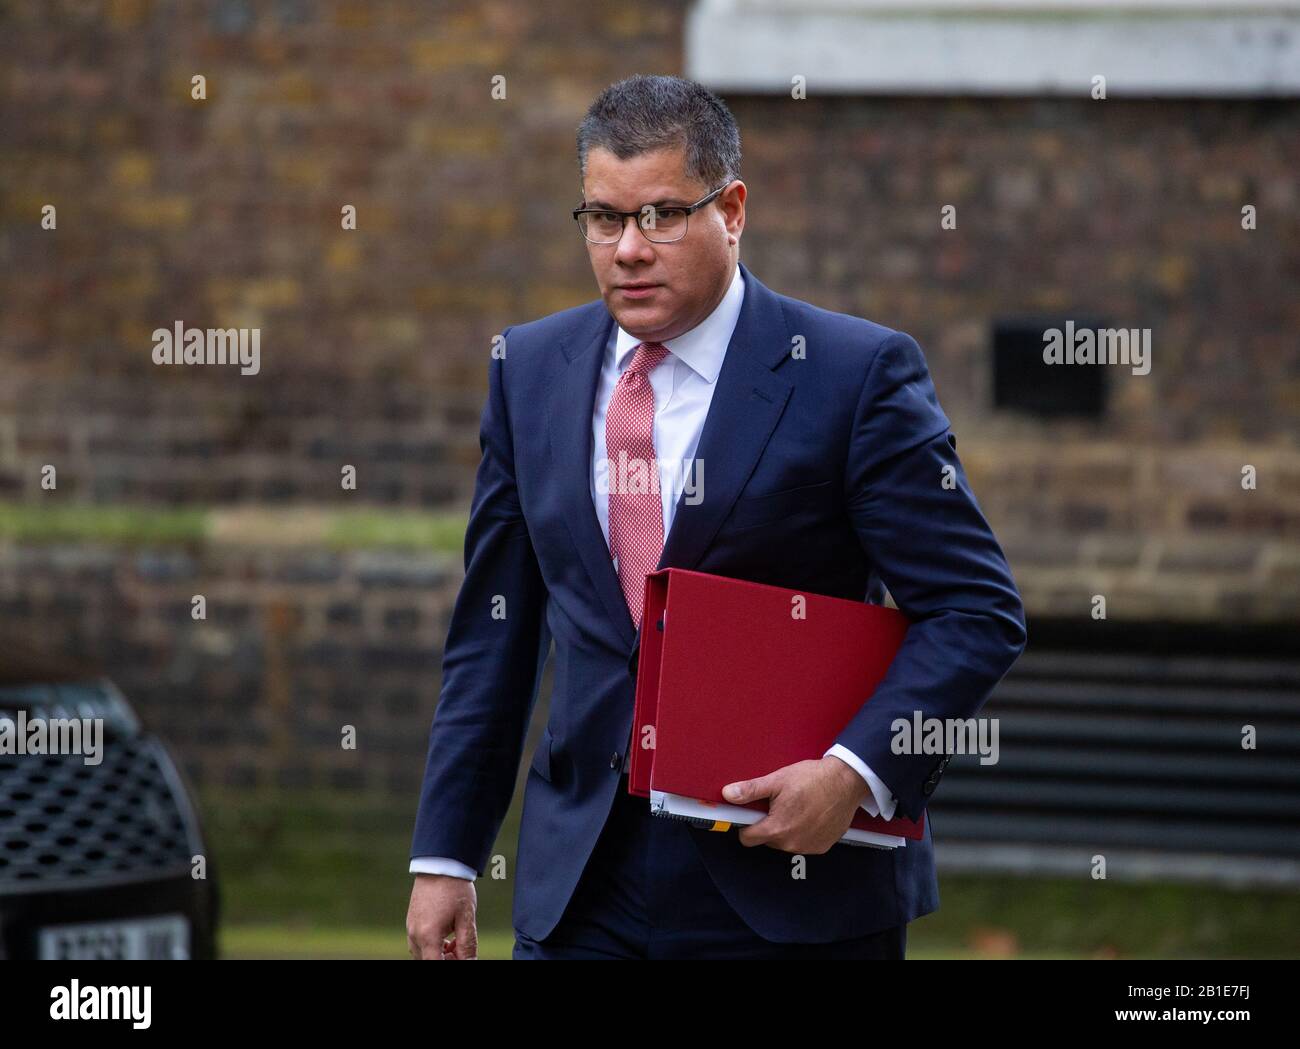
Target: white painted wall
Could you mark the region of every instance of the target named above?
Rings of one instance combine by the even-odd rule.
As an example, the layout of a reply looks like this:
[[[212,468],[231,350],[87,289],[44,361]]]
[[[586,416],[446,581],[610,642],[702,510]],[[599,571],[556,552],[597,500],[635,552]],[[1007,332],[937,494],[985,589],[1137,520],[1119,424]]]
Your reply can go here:
[[[1300,2],[1236,3],[1214,0],[751,0],[699,0],[687,16],[686,75],[721,91],[790,94],[792,76],[805,76],[808,93],[1038,95],[1090,97],[1094,75],[1106,76],[1107,97],[1181,96],[1256,97],[1300,95]]]

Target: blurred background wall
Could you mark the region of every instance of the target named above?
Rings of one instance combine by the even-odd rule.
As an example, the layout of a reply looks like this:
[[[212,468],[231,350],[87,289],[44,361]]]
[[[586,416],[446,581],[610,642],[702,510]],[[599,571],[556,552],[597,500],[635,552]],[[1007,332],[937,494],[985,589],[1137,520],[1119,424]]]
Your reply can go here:
[[[1300,619],[1300,188],[1294,4],[1260,5],[1227,55],[1198,21],[1180,25],[1153,3],[1173,79],[1144,84],[1140,52],[1113,68],[1106,100],[1066,68],[1079,17],[1111,18],[1110,4],[1026,5],[1030,19],[1065,19],[1054,37],[1025,43],[1054,77],[1022,84],[994,46],[980,63],[949,34],[969,14],[942,2],[913,21],[914,64],[869,51],[877,25],[901,26],[898,4],[825,3],[820,23],[781,3],[304,2],[17,2],[3,13],[0,187],[0,620],[58,654],[98,660],[172,745],[201,791],[359,791],[388,817],[397,854],[369,857],[403,881],[409,835],[477,457],[477,425],[492,337],[507,326],[597,297],[582,243],[568,212],[580,199],[572,134],[587,104],[607,83],[636,71],[695,75],[724,95],[741,125],[750,211],[741,258],[772,289],[911,332],[923,346],[977,496],[1006,550],[1041,637],[1092,634],[1103,649],[1123,632],[1150,658],[1168,638],[1245,635],[1253,667],[1264,666],[1278,726],[1296,718],[1294,669],[1278,660]],[[1056,390],[1016,332],[1069,316],[1153,332],[1150,375],[1113,367]],[[261,328],[261,371],[153,365],[151,331],[175,324]],[[235,851],[266,813],[213,804],[213,821],[240,810]],[[1052,681],[1080,683],[1077,665],[1053,664]],[[359,750],[339,748],[340,725],[357,726]],[[494,908],[508,903],[509,886],[483,887]],[[1106,595],[1108,625],[1092,618],[1096,594]],[[207,620],[191,619],[193,595],[207,597]],[[1278,813],[1296,850],[1297,815]],[[956,206],[957,228],[941,228],[943,206]],[[44,206],[57,207],[57,229],[42,229]],[[339,484],[345,465],[357,468],[355,491]],[[356,230],[340,227],[345,205],[356,207]]]

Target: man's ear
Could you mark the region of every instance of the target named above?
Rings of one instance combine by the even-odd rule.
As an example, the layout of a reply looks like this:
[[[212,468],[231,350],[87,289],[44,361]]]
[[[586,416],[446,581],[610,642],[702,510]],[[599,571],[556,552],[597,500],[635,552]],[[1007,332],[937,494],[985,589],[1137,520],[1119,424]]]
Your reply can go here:
[[[729,234],[729,243],[733,244],[737,243],[743,231],[745,220],[745,208],[748,189],[742,181],[736,180],[719,196],[719,204],[723,211],[725,224]]]

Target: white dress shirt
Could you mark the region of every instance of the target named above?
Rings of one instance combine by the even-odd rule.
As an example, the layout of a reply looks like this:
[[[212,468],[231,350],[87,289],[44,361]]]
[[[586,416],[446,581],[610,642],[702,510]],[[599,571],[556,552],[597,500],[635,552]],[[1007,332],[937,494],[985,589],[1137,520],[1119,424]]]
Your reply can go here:
[[[679,497],[688,480],[702,492],[708,470],[691,465],[727,349],[740,314],[745,285],[738,265],[731,283],[715,310],[691,331],[663,343],[670,352],[648,375],[655,396],[654,443],[659,473],[665,537],[669,534]],[[600,525],[608,545],[608,462],[605,443],[605,416],[617,382],[641,341],[615,324],[607,343],[596,391],[592,423],[593,434],[590,491]],[[892,819],[896,805],[890,790],[856,754],[836,743],[824,755],[835,755],[853,768],[868,784],[872,794],[860,804],[870,815]],[[476,870],[452,858],[420,856],[410,860],[410,873],[448,874],[474,880]]]

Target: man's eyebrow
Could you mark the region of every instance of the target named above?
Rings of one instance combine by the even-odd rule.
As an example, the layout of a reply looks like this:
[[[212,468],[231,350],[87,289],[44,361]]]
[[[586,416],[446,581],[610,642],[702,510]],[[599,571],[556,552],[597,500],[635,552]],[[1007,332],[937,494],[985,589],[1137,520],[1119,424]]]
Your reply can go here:
[[[668,206],[681,206],[686,203],[683,199],[670,197],[643,203],[640,207],[650,206],[657,208]],[[603,200],[586,201],[582,206],[583,208],[615,211],[620,210]]]

